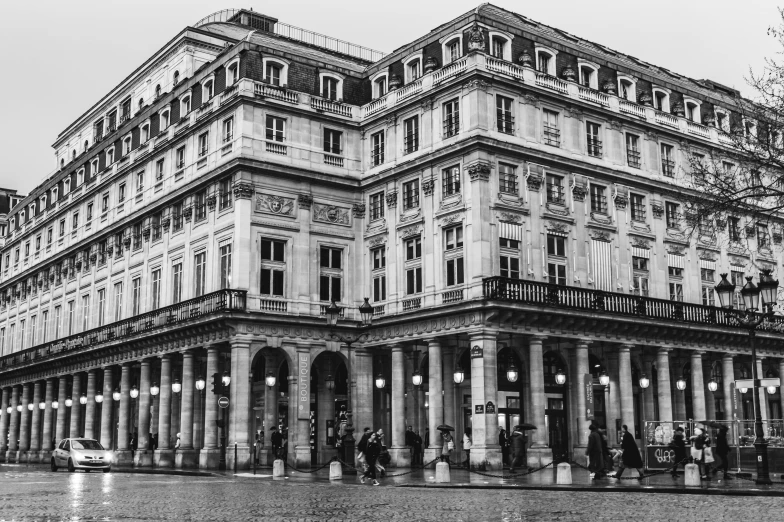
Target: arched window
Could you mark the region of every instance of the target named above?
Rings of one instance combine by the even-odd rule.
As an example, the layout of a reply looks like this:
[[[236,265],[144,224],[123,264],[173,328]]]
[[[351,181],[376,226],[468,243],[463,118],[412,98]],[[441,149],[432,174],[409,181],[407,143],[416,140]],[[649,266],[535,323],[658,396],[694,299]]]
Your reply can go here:
[[[404,83],[409,83],[417,80],[422,74],[422,50],[404,60]]]
[[[499,36],[495,35],[491,37],[491,55],[496,58],[502,60],[506,59],[506,49],[509,44],[506,38]]]
[[[700,108],[701,102],[693,98],[684,95],[685,114],[687,119],[693,122],[701,124],[701,119]]]
[[[580,84],[587,88],[598,89],[598,74],[599,66],[595,64],[582,59],[578,59],[579,80]]]
[[[180,75],[179,71],[175,71],[173,75],[173,85],[175,86],[179,83],[179,79]]]
[[[619,97],[628,101],[636,103],[637,102],[636,89],[636,83],[634,79],[630,77],[623,75],[618,75],[618,95]]]
[[[144,106],[144,98],[140,98],[138,103],[139,109],[140,111]]]
[[[653,88],[654,107],[658,110],[664,112],[670,112],[669,93],[659,88]]]
[[[542,73],[552,76],[556,76],[556,61],[557,51],[536,44],[535,50],[537,70]]]
[[[206,80],[203,85],[202,96],[202,102],[205,103],[211,99],[214,95],[214,81],[212,79]]]
[[[268,84],[279,86],[287,86],[288,63],[282,60],[273,58],[264,58],[263,61],[265,80]]]
[[[372,80],[373,97],[374,99],[383,97],[387,93],[388,89],[388,72],[378,73]]]
[[[462,33],[453,34],[441,39],[443,60],[445,66],[459,59],[462,55]]]
[[[238,81],[239,77],[239,60],[235,60],[226,66],[226,83],[227,87],[234,85]]]
[[[161,95],[161,87],[159,83],[155,88],[155,97],[156,99],[160,97]]]
[[[342,101],[343,97],[343,78],[332,73],[320,73],[321,94],[323,98]]]
[[[188,115],[191,110],[191,96],[187,95],[182,98],[180,103],[181,103],[180,113],[181,115],[181,119]]]
[[[160,112],[160,130],[163,131],[167,129],[169,127],[170,123],[170,111],[167,109]]]
[[[63,168],[65,164],[65,160],[62,158],[61,157],[60,164],[60,168]]]
[[[85,140],[84,143],[84,151],[87,151],[89,147],[89,140]]]

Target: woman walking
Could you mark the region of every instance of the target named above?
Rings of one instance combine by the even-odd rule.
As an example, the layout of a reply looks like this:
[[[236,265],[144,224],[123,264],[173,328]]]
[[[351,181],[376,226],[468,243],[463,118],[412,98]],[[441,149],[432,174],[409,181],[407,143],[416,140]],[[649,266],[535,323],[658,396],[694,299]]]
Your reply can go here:
[[[372,485],[376,486],[380,485],[376,478],[376,462],[381,450],[381,446],[378,440],[376,433],[373,433],[368,440],[366,445],[365,456],[367,460],[368,467],[366,472],[360,477],[360,481],[364,484],[366,478],[370,478],[373,480]]]
[[[466,454],[466,468],[470,468],[470,451],[472,446],[471,435],[471,428],[465,428],[462,444],[463,444],[463,449]]]
[[[449,463],[449,457],[451,453],[454,449],[454,440],[451,434],[446,430],[442,430],[442,437],[443,443],[441,455],[441,462],[445,462]]]
[[[637,480],[642,480],[643,476],[643,462],[633,436],[629,433],[627,425],[623,425],[623,433],[621,446],[623,451],[622,454],[620,467],[618,473],[616,474],[616,478],[620,479],[626,467],[634,468],[637,469],[639,475]]]
[[[723,478],[726,480],[732,480],[732,478],[728,472],[728,457],[730,450],[727,438],[728,428],[725,424],[719,428],[716,440],[716,446],[715,450],[717,455],[720,457],[721,461],[720,466],[714,467],[714,474],[719,470],[719,468],[723,470]]]
[[[589,427],[590,432],[586,454],[589,460],[589,469],[593,474],[593,479],[597,480],[605,477],[604,454],[602,436],[596,425],[592,424]]]
[[[510,473],[514,473],[517,465],[522,464],[522,460],[525,452],[525,438],[521,430],[517,429],[520,427],[516,426],[511,436],[511,441],[512,453],[510,467]]]

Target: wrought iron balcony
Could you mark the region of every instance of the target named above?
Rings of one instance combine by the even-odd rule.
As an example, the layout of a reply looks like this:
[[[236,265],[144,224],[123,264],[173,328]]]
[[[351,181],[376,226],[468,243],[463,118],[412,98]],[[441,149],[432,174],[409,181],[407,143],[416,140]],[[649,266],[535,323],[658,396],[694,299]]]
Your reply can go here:
[[[28,363],[42,361],[62,353],[76,353],[93,349],[103,344],[145,333],[149,333],[196,319],[219,313],[246,310],[246,291],[238,290],[224,289],[126,319],[30,348],[0,358],[0,370],[5,370]]]
[[[483,295],[486,300],[511,302],[557,308],[588,311],[622,316],[675,321],[685,323],[738,328],[742,328],[733,315],[722,308],[634,295],[558,285],[535,281],[497,277],[483,278]],[[762,331],[784,333],[784,316],[777,316],[765,322],[758,328]]]

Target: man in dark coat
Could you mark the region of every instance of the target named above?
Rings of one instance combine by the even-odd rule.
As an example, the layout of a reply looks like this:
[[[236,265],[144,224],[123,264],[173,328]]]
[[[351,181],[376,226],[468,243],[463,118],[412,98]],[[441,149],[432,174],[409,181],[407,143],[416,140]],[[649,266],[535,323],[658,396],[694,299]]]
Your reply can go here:
[[[671,472],[673,478],[677,478],[677,470],[679,466],[686,457],[686,451],[684,435],[684,431],[682,427],[677,427],[669,446],[674,451],[674,455],[673,459],[674,465]],[[683,463],[683,464],[685,468],[685,463]]]
[[[368,467],[366,454],[367,448],[367,442],[369,439],[372,432],[371,427],[365,427],[364,432],[358,443],[356,447],[359,452],[358,463],[363,466],[363,471],[366,472]]]
[[[415,434],[413,430],[413,426],[409,425],[405,433],[405,445],[410,448],[411,454],[411,458],[412,464],[416,464],[415,443]]]
[[[512,458],[510,466],[510,472],[514,473],[516,465],[522,463],[523,456],[525,452],[525,438],[522,431],[515,429],[512,434],[511,438],[512,454]]]
[[[273,455],[275,459],[279,459],[283,458],[283,454],[282,456],[281,453],[283,442],[283,438],[276,427],[273,427],[272,430],[271,440],[272,448]]]
[[[629,433],[627,425],[623,425],[623,433],[621,445],[623,451],[622,455],[620,468],[615,478],[620,478],[626,467],[635,468],[639,474],[638,478],[640,481],[643,477],[643,462],[633,436]]]
[[[604,453],[602,437],[596,425],[592,424],[589,427],[590,432],[586,454],[589,460],[589,470],[594,473],[594,480],[604,478],[605,474],[604,463]]]
[[[502,452],[502,465],[506,464],[508,457],[508,444],[507,435],[505,429],[501,426],[499,426],[499,431],[498,442]]]
[[[414,464],[423,464],[423,446],[422,448],[423,441],[418,431],[415,433],[414,444],[414,453],[416,457]]]
[[[716,439],[716,444],[715,453],[721,458],[721,463],[719,467],[714,468],[714,473],[718,471],[719,468],[723,470],[725,480],[732,480],[732,477],[728,473],[728,457],[730,450],[727,438],[728,428],[725,424],[719,428],[719,430]]]
[[[377,438],[377,433],[371,433],[370,437],[367,441],[365,454],[366,452],[368,468],[367,471],[360,476],[360,480],[363,484],[366,478],[370,478],[373,480],[372,485],[376,486],[380,485],[376,478],[376,461],[381,451],[381,446]]]

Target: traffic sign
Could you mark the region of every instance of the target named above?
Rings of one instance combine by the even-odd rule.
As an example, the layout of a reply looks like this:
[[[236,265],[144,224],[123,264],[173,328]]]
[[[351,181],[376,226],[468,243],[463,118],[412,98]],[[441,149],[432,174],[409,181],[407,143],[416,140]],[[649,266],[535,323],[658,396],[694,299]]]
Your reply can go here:
[[[221,396],[218,401],[218,403],[219,407],[223,408],[227,408],[229,405],[229,400],[226,396]]]

